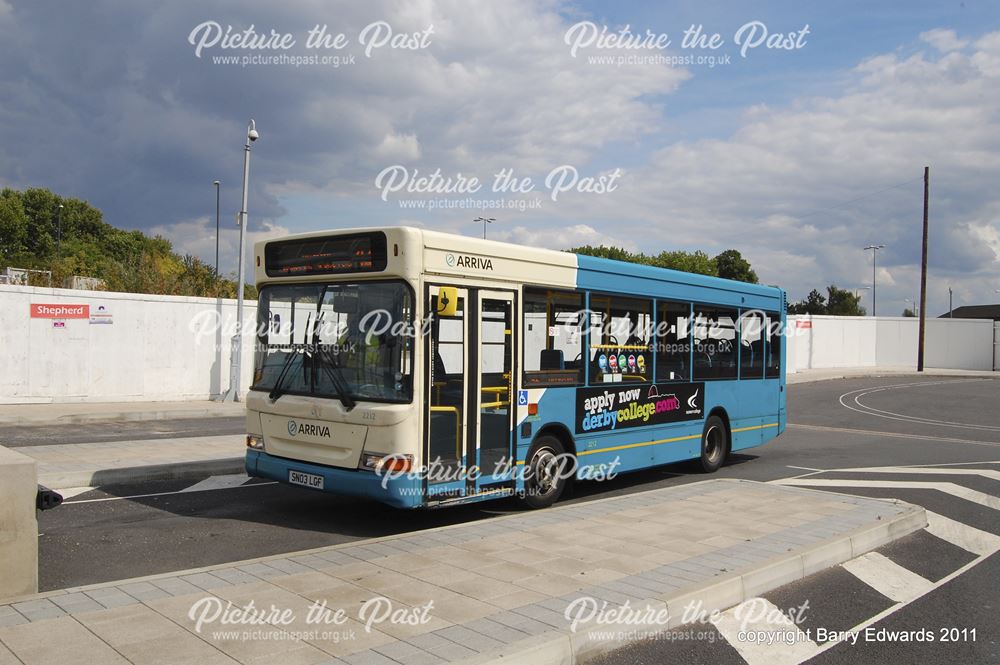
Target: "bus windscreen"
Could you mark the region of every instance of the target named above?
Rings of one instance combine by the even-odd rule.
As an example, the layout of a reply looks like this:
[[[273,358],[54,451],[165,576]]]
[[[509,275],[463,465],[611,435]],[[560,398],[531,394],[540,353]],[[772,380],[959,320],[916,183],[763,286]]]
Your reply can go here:
[[[380,232],[322,237],[272,242],[265,246],[265,262],[266,274],[271,277],[277,277],[385,271],[387,265],[386,236]]]

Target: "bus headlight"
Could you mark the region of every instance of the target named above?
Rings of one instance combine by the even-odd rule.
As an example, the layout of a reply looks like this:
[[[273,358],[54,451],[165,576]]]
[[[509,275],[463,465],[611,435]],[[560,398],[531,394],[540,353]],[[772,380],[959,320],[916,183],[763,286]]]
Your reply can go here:
[[[246,437],[246,446],[251,449],[258,450],[264,450],[264,439],[262,435],[252,434],[248,434]]]
[[[413,462],[413,456],[406,454],[398,454],[386,455],[379,453],[365,453],[362,458],[362,468],[372,470],[378,473],[405,473],[411,470]]]

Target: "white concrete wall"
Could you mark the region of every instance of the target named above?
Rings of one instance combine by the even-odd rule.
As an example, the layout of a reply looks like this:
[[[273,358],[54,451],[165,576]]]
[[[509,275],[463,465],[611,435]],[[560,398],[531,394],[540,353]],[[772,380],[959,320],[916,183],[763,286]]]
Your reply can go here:
[[[98,292],[2,285],[0,293],[0,403],[99,401],[140,401],[206,399],[224,392],[229,386],[230,337],[235,329],[236,300]],[[30,318],[30,304],[89,304],[92,312],[102,304],[111,311],[112,324],[91,324],[88,319],[65,319],[65,328],[54,328],[52,319]],[[243,376],[241,387],[245,391],[252,375],[253,332],[243,338]],[[223,325],[212,334],[200,334],[192,322],[218,319]],[[256,315],[256,304],[249,300],[245,305],[245,319],[252,332]]]
[[[789,347],[787,360],[789,372],[807,369],[854,367],[916,367],[919,323],[917,318],[882,317],[789,316]],[[986,320],[927,318],[925,346],[925,368],[989,370],[994,369],[994,322]]]

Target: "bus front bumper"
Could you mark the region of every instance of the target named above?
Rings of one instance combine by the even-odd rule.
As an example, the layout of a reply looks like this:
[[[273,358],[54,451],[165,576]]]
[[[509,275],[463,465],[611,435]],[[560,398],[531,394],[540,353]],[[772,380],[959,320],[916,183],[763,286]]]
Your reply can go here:
[[[373,472],[366,471],[342,469],[272,456],[264,452],[255,450],[246,450],[245,469],[249,476],[264,478],[289,484],[289,471],[295,471],[323,477],[323,491],[339,494],[373,499],[398,508],[417,508],[423,505],[423,491],[421,479],[404,476],[387,480]]]

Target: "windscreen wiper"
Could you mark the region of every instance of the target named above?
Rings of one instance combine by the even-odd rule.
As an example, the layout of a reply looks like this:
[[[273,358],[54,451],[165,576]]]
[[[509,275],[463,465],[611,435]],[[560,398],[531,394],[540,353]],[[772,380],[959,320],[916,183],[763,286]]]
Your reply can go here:
[[[284,392],[282,386],[287,375],[290,367],[293,361],[299,354],[292,344],[292,348],[285,360],[278,377],[268,396],[272,403],[276,401]]]
[[[318,352],[321,357],[321,367],[326,373],[336,391],[336,395],[349,412],[356,406],[356,402],[352,397],[343,377],[341,367],[333,356],[328,347],[319,343],[319,334],[320,326],[324,318],[324,314],[318,314],[313,330],[312,350],[314,354]],[[315,389],[315,379],[313,388]]]

